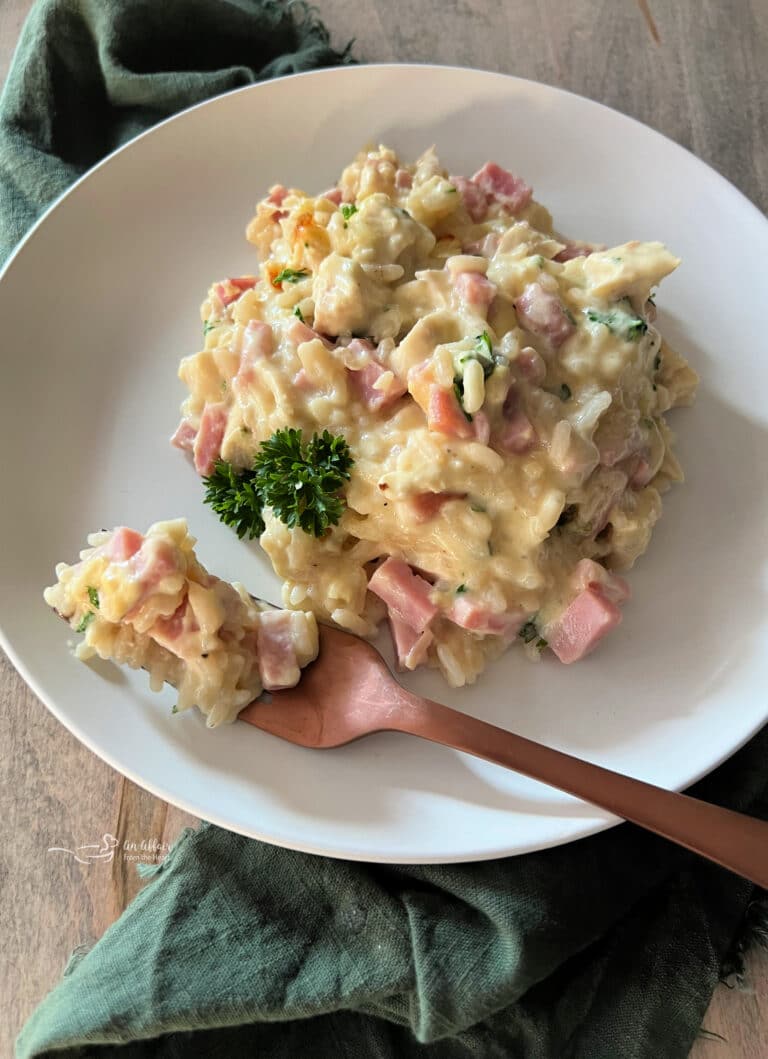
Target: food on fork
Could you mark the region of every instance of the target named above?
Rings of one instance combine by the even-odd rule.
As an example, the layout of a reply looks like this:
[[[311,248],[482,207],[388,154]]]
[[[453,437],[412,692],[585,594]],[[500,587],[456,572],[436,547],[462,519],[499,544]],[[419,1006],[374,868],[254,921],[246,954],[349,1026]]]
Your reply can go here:
[[[45,590],[44,599],[76,632],[85,634],[75,653],[83,660],[94,655],[148,671],[153,691],[168,683],[179,691],[175,712],[197,705],[210,727],[234,720],[241,709],[260,695],[263,689],[273,690],[293,686],[300,680],[301,668],[318,656],[318,631],[313,613],[279,610],[250,597],[241,584],[230,584],[208,573],[194,555],[195,540],[189,533],[185,519],[154,523],[144,535],[125,527],[91,534],[75,565],[57,564],[57,583]]]
[[[619,622],[630,589],[620,575],[646,550],[667,486],[682,478],[664,413],[693,399],[697,376],[656,330],[653,289],[679,262],[661,243],[632,241],[609,249],[559,236],[526,181],[490,161],[470,178],[446,172],[432,149],[409,166],[386,146],[360,153],[332,188],[317,196],[276,184],[259,204],[246,233],[262,259],[255,273],[214,282],[203,304],[204,350],[182,360],[180,376],[190,389],[173,442],[191,454],[214,509],[243,536],[257,536],[284,584],[283,603],[367,637],[388,617],[400,667],[437,666],[454,687],[473,681],[488,662],[516,641],[533,660],[549,649],[565,664],[584,658]]]

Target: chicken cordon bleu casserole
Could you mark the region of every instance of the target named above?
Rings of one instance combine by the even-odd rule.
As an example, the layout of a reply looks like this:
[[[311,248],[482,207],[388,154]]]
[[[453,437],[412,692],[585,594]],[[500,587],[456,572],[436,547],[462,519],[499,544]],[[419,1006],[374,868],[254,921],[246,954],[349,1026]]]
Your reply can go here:
[[[660,242],[631,242],[609,248],[567,239],[555,233],[550,215],[521,178],[489,161],[471,177],[447,173],[432,148],[411,165],[383,146],[360,153],[332,188],[317,196],[276,184],[258,205],[246,235],[260,255],[255,272],[214,282],[202,306],[204,349],[181,362],[180,376],[189,389],[174,444],[190,452],[213,509],[243,537],[257,538],[283,583],[283,604],[368,638],[387,617],[400,669],[437,666],[453,687],[474,681],[488,661],[516,642],[533,660],[550,650],[563,664],[580,660],[618,623],[630,588],[621,576],[646,549],[668,485],[683,479],[664,414],[693,400],[697,376],[655,329],[654,288],[680,263]]]

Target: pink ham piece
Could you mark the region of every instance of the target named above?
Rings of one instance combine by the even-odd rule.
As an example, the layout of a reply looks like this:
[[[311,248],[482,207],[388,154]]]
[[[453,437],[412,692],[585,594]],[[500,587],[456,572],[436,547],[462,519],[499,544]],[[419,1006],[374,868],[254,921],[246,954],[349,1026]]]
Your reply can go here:
[[[206,476],[212,473],[216,460],[220,457],[222,444],[228,416],[227,407],[225,403],[206,403],[201,418],[200,427],[194,443],[194,467],[201,476]]]
[[[546,340],[552,348],[557,349],[575,330],[575,326],[566,314],[564,307],[556,294],[543,288],[540,283],[529,283],[514,304],[520,325],[529,332]]]
[[[300,676],[300,672],[293,639],[292,620],[290,612],[278,610],[260,613],[257,634],[258,667],[262,683],[266,690],[275,690],[295,686]]]
[[[389,557],[373,574],[368,583],[368,589],[378,596],[386,603],[390,615],[420,634],[424,631],[437,613],[438,609],[431,601],[430,594],[431,587],[426,580],[412,571],[408,564],[399,559]]]
[[[472,183],[481,189],[491,200],[499,203],[506,209],[513,213],[517,213],[530,203],[532,196],[532,189],[526,182],[493,162],[489,161],[472,177]]]
[[[418,523],[428,522],[438,515],[444,504],[452,500],[466,498],[467,493],[445,492],[425,492],[416,494],[409,498],[409,503]]]
[[[475,437],[478,442],[483,445],[488,445],[490,439],[491,429],[490,422],[486,413],[481,410],[474,414],[472,425],[474,429]]]
[[[290,326],[287,331],[287,336],[290,341],[297,345],[317,339],[323,342],[327,349],[333,349],[333,346],[322,334],[310,327],[305,323],[297,319]]]
[[[579,660],[589,654],[606,635],[620,623],[622,615],[616,603],[607,598],[603,591],[597,591],[593,586],[582,590],[558,618],[547,626],[545,634],[549,646],[561,662],[569,664]]]
[[[553,261],[560,263],[564,263],[575,258],[582,256],[588,256],[593,252],[591,248],[575,244],[568,244],[564,249],[554,256]]]
[[[383,389],[373,386],[377,381],[387,373],[386,369],[375,360],[371,360],[365,366],[358,370],[347,369],[347,378],[356,396],[366,407],[370,411],[379,411],[391,405],[407,392],[407,388],[398,377],[391,373],[391,378]]]
[[[258,320],[249,320],[244,332],[239,368],[233,379],[233,387],[238,388],[250,385],[255,379],[258,362],[272,355],[274,348],[274,335],[270,325]]]
[[[405,190],[412,187],[412,175],[408,170],[401,168],[395,172],[395,188],[399,190]]]
[[[121,562],[128,560],[140,550],[144,540],[143,536],[135,530],[125,527],[117,527],[104,547],[104,555],[112,561]]]
[[[502,408],[503,420],[494,437],[495,447],[505,452],[517,454],[523,454],[529,451],[536,445],[538,438],[534,428],[522,407],[519,395],[514,386],[509,389]]]
[[[484,190],[473,181],[463,176],[450,176],[450,181],[461,195],[465,207],[472,221],[476,223],[482,222],[486,218],[488,207],[488,199]]]
[[[605,598],[614,603],[619,604],[624,602],[630,598],[631,592],[629,584],[621,577],[610,572],[605,567],[591,559],[583,558],[576,565],[572,579],[572,583],[579,593],[587,588],[601,593]]]
[[[463,628],[482,635],[498,635],[511,638],[517,635],[525,620],[525,613],[521,610],[498,612],[474,600],[469,595],[459,595],[445,615],[453,622]]]
[[[633,490],[639,490],[645,487],[650,481],[653,476],[652,467],[645,457],[639,456],[635,467],[629,479],[629,484]]]
[[[432,633],[428,628],[419,633],[410,626],[391,614],[389,618],[391,632],[397,658],[398,667],[400,671],[414,669],[426,660],[428,649],[434,638]]]
[[[321,197],[326,199],[338,206],[340,206],[342,201],[342,189],[335,187],[323,192]]]
[[[161,646],[166,648],[178,657],[184,658],[188,653],[183,650],[184,643],[189,644],[189,639],[186,634],[199,631],[199,626],[193,610],[189,604],[189,599],[187,595],[171,617],[158,619],[149,631],[149,635]]]
[[[485,317],[489,308],[497,293],[497,287],[483,273],[472,271],[466,271],[457,273],[454,283],[454,288],[459,298],[466,306]]]
[[[290,192],[281,184],[277,184],[272,187],[266,200],[269,203],[279,207]]]
[[[214,288],[215,292],[221,303],[225,307],[238,299],[245,290],[254,288],[256,281],[255,277],[238,277],[236,278],[229,278],[222,282],[215,284]]]
[[[189,419],[183,417],[176,431],[170,440],[172,445],[183,451],[192,452],[197,434],[197,430]]]
[[[429,430],[464,439],[469,439],[474,437],[473,425],[466,417],[453,390],[448,390],[434,384],[430,389],[427,418]]]
[[[540,386],[544,381],[546,377],[546,366],[544,360],[538,352],[531,347],[524,347],[520,352],[514,362],[523,378],[535,386]]]

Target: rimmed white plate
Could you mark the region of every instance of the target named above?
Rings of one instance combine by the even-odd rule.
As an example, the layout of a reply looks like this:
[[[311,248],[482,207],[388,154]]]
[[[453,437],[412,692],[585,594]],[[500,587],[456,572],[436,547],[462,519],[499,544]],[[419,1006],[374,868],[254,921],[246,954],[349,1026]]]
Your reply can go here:
[[[289,746],[240,724],[209,732],[196,714],[170,715],[173,695],[151,695],[145,676],[75,661],[67,650],[67,629],[45,608],[41,595],[57,560],[74,557],[89,529],[123,523],[142,528],[156,519],[187,515],[203,562],[226,578],[239,578],[261,596],[279,601],[278,585],[258,547],[239,542],[202,503],[202,488],[191,467],[168,444],[183,391],[175,376],[179,357],[199,347],[198,306],[210,280],[254,267],[242,230],[258,197],[276,180],[320,191],[365,141],[385,141],[410,158],[433,142],[452,171],[471,172],[489,157],[525,176],[566,234],[607,243],[658,237],[683,258],[683,266],[661,287],[661,329],[703,375],[697,405],[673,416],[688,483],[670,493],[649,551],[631,574],[634,596],[620,629],[590,659],[568,668],[549,658],[536,667],[514,651],[471,688],[452,692],[432,673],[409,678],[408,686],[536,739],[670,788],[683,788],[734,752],[768,717],[768,610],[766,606],[768,361],[765,355],[768,229],[765,218],[724,179],[677,145],[615,111],[552,88],[496,74],[423,66],[376,66],[320,71],[237,91],[180,114],[111,156],[57,202],[17,251],[0,279],[3,362],[0,415],[6,494],[0,509],[0,625],[3,645],[24,677],[57,717],[98,755],[150,791],[218,824],[278,844],[341,857],[382,861],[435,862],[499,857],[565,842],[616,823],[615,818],[511,773],[406,737],[380,736],[338,751],[315,753]]]

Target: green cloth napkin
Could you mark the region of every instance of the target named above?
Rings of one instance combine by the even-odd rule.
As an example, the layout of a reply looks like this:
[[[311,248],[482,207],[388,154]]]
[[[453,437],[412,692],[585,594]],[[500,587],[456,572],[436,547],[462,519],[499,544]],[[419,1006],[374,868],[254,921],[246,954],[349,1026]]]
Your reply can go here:
[[[687,1056],[718,978],[740,970],[746,944],[765,932],[764,906],[751,885],[637,829],[626,824],[575,844],[507,860],[455,866],[406,867],[351,864],[278,849],[208,826],[184,835],[145,889],[89,953],[73,957],[60,984],[42,1003],[18,1037],[17,1056],[217,1057],[235,1059],[241,1056],[464,1059],[674,1059]],[[157,121],[206,97],[274,75],[347,61],[348,53],[331,50],[326,31],[305,7],[252,0],[39,0],[28,19],[0,104],[0,253],[4,257],[47,204],[104,154]],[[768,819],[768,729],[694,790],[697,795]]]

